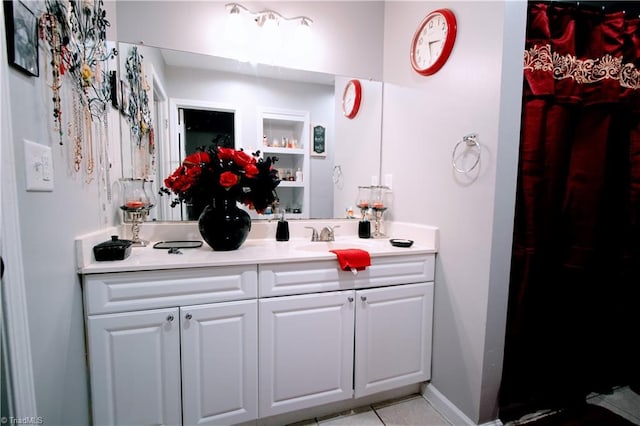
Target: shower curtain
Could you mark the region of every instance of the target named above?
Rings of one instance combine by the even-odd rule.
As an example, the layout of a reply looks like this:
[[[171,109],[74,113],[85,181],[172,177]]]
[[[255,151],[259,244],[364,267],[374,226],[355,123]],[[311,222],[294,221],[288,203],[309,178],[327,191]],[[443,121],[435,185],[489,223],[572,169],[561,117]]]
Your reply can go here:
[[[555,2],[530,3],[524,60],[524,88],[520,153],[504,365],[500,396],[500,413],[562,407],[584,402],[587,393],[608,391],[613,386],[630,384],[640,380],[640,354],[636,349],[640,333],[640,20],[630,14]]]

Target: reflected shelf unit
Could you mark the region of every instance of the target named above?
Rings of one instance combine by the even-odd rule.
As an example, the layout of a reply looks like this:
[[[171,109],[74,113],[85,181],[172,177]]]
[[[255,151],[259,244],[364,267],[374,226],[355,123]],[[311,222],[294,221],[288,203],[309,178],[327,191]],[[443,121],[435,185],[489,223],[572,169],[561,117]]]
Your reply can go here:
[[[310,116],[308,111],[299,111],[270,108],[262,108],[259,113],[258,128],[262,154],[266,156],[276,156],[278,160],[274,166],[279,172],[281,181],[276,191],[280,200],[280,208],[285,209],[287,218],[309,218],[310,194],[309,178],[310,174],[309,159]],[[302,175],[302,179],[296,179],[299,171]]]

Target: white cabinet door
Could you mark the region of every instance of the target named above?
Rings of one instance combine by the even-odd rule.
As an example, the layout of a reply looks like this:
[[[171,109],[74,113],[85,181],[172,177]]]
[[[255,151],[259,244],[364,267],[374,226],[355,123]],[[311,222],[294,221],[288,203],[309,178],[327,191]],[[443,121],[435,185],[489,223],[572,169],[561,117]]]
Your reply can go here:
[[[257,418],[257,300],[180,307],[182,338],[183,412],[185,425],[216,424],[233,424]]]
[[[177,307],[147,311],[88,316],[88,328],[94,425],[181,425],[180,360],[180,337],[178,311]]]
[[[345,399],[352,398],[354,307],[353,290],[326,293],[261,299],[259,303],[259,382],[260,390],[259,415],[263,417]]]
[[[355,397],[359,397],[430,379],[433,306],[433,282],[356,291]]]

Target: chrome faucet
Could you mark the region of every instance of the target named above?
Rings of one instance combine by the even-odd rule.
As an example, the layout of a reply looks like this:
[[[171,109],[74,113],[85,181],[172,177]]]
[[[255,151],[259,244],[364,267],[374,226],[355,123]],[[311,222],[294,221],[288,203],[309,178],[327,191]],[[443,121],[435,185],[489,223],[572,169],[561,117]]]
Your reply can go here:
[[[334,229],[340,226],[337,225],[333,227],[329,226],[325,226],[319,233],[319,235],[317,230],[313,227],[308,226],[304,228],[312,229],[312,233],[311,242],[329,242],[335,240]]]
[[[312,234],[311,241],[314,242],[319,241],[318,233],[316,229],[314,227],[308,226],[304,228],[312,229]]]
[[[337,225],[333,227],[329,226],[326,226],[321,230],[320,235],[320,241],[335,241],[334,229],[340,226],[338,225]]]

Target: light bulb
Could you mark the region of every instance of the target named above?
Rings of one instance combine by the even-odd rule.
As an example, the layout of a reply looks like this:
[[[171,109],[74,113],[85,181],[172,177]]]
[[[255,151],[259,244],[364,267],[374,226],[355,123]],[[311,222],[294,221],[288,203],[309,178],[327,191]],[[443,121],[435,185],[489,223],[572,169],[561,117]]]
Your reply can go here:
[[[235,4],[231,7],[226,24],[226,37],[229,48],[233,51],[233,55],[242,61],[247,55],[247,40],[248,40],[246,23],[239,7]]]
[[[274,37],[278,33],[279,29],[279,24],[277,19],[273,13],[268,13],[263,19],[263,24],[262,24],[264,35],[270,37]]]
[[[297,26],[296,31],[296,38],[298,38],[302,40],[306,43],[310,40],[311,33],[311,29],[309,20],[307,18],[303,17],[301,20],[300,24]]]
[[[311,47],[311,39],[312,37],[310,23],[308,19],[304,17],[302,17],[299,24],[296,27],[294,36],[291,42],[291,55],[292,55],[299,60],[304,60],[309,55],[313,54]]]
[[[276,55],[280,51],[281,45],[281,37],[279,23],[276,17],[273,13],[270,12],[262,18],[262,52],[268,60],[273,61]]]

